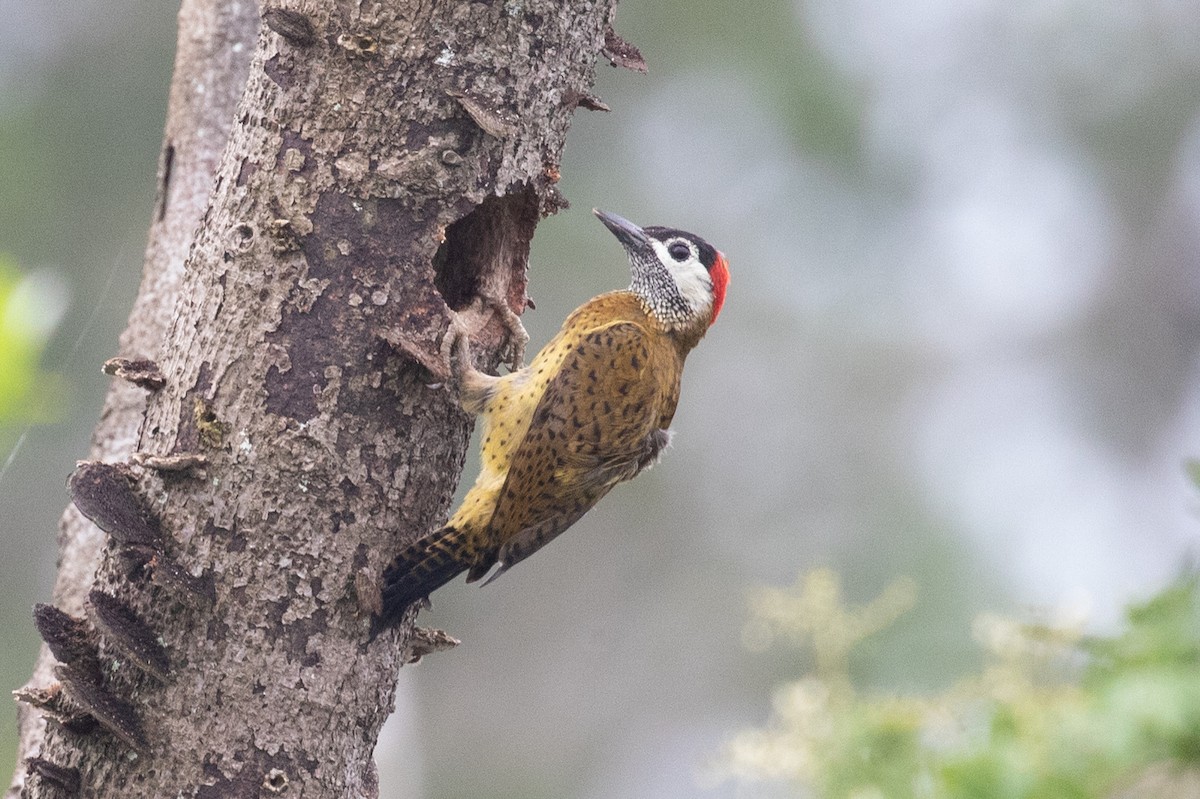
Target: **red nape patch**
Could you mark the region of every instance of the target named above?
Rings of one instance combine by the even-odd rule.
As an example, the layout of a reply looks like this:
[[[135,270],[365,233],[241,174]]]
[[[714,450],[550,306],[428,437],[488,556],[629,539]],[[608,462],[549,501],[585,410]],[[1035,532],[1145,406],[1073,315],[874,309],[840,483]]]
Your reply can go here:
[[[728,264],[724,254],[718,251],[714,262],[708,273],[713,285],[713,305],[710,325],[715,322],[723,305],[729,280]]]

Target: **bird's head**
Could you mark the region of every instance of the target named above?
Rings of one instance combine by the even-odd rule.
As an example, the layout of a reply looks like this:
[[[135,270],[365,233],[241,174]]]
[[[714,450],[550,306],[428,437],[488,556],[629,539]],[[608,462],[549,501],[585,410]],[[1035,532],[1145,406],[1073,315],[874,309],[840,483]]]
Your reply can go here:
[[[629,256],[632,274],[631,290],[639,296],[648,309],[667,329],[693,329],[706,330],[716,319],[722,307],[729,279],[728,266],[724,255],[698,236],[680,230],[657,226],[642,228],[617,215],[594,209],[595,214],[621,242]]]

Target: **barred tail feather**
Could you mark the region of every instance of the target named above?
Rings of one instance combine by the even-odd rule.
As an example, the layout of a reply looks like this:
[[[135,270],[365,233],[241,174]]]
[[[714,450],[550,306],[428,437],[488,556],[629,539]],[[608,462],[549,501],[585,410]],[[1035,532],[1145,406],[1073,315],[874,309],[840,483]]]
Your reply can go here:
[[[445,527],[407,545],[385,571],[383,577],[381,612],[372,621],[372,640],[379,631],[396,623],[409,605],[447,583],[469,567],[467,542],[461,532],[451,527]]]

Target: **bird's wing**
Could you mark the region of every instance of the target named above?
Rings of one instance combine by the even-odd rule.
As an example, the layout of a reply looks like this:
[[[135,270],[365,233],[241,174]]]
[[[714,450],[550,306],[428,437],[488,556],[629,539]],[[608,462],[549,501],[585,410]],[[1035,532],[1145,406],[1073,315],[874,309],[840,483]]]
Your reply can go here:
[[[578,520],[615,485],[634,476],[654,459],[663,445],[664,400],[676,377],[652,362],[652,350],[646,329],[626,320],[589,330],[565,357],[555,377],[548,384],[534,412],[528,432],[515,451],[489,527],[494,540],[503,542],[497,555],[503,570],[529,555]]]

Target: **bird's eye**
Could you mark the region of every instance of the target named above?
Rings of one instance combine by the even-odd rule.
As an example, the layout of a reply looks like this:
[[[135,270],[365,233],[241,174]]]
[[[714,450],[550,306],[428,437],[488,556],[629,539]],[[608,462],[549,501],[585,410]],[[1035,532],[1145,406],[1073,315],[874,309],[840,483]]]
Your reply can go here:
[[[668,252],[673,259],[679,262],[686,261],[691,255],[691,249],[685,242],[677,241],[668,246]]]

